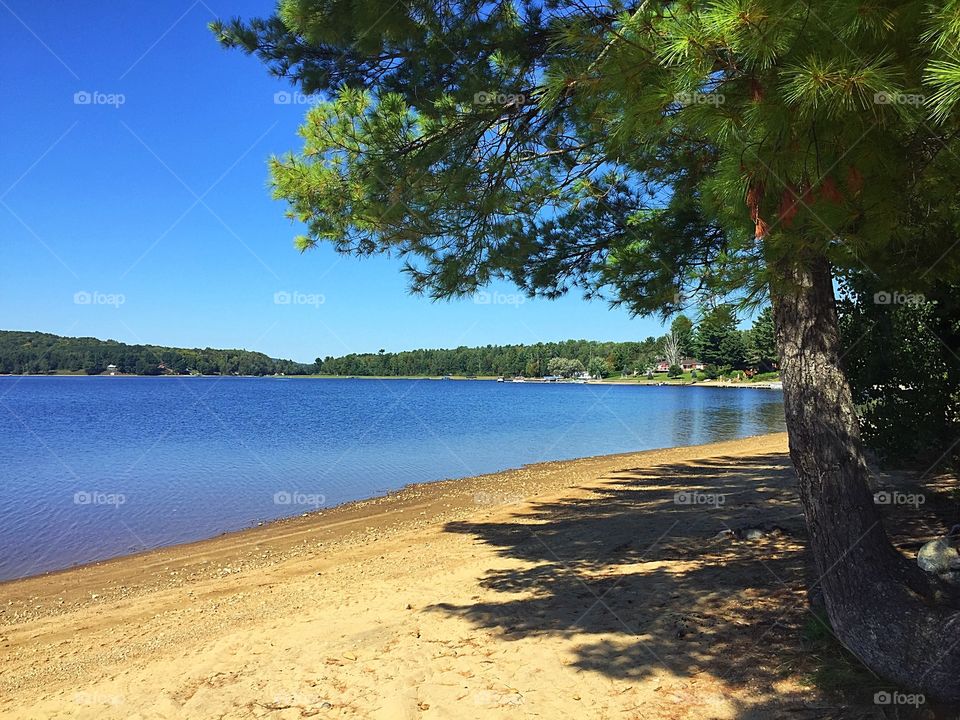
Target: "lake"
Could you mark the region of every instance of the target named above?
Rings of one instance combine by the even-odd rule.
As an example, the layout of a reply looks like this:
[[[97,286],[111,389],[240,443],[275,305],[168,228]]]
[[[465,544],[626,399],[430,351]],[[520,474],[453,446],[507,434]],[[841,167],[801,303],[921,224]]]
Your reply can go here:
[[[512,383],[477,381],[252,378],[0,377],[0,468],[4,491],[0,497],[0,580],[21,577],[155,547],[200,539],[320,508],[386,493],[410,483],[477,475],[535,462],[702,443],[784,430],[782,395],[774,390],[640,386]]]

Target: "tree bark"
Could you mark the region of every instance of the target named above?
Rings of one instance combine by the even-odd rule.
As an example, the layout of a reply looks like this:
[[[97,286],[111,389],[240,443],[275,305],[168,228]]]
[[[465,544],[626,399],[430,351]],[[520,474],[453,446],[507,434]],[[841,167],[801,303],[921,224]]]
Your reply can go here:
[[[809,533],[809,540],[828,615],[837,638],[871,670],[905,688],[942,701],[960,701],[960,615],[957,610],[937,602],[930,590],[934,586],[924,572],[894,548],[887,537],[869,485],[851,390],[843,372],[831,269],[822,255],[807,263],[775,268],[778,280],[771,285],[791,458],[798,474],[800,494]]]

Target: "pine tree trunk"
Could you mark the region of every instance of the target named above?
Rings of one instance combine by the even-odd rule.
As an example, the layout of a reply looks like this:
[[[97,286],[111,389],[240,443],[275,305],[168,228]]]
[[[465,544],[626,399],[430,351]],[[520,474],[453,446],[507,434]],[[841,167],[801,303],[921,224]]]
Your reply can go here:
[[[836,311],[831,272],[826,259],[819,257],[802,267],[776,273],[784,282],[773,285],[772,292],[791,458],[795,466],[809,534],[809,540],[830,621],[839,640],[871,670],[911,691],[924,693],[928,698],[960,701],[960,614],[931,600],[931,583],[925,573],[890,544],[870,490],[850,387],[842,370]]]

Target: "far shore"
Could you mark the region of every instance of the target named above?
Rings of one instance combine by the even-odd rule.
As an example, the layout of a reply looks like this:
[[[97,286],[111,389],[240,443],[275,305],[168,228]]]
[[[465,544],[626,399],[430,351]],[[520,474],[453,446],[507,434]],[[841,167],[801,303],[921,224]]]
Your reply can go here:
[[[0,377],[25,378],[56,377],[131,378],[206,379],[232,378],[245,379],[297,379],[328,380],[400,380],[497,381],[501,376],[435,376],[413,375],[383,376],[355,375],[226,375],[178,375],[174,374],[142,375],[125,373],[88,375],[81,372],[55,372],[42,374],[0,374]],[[613,377],[575,382],[570,380],[546,381],[540,378],[526,378],[523,382],[534,384],[568,384],[646,386],[657,387],[661,386],[682,387],[781,389],[781,380],[745,381],[715,380],[696,380],[669,378],[663,375],[649,379],[642,377]],[[504,382],[514,382],[508,377]]]

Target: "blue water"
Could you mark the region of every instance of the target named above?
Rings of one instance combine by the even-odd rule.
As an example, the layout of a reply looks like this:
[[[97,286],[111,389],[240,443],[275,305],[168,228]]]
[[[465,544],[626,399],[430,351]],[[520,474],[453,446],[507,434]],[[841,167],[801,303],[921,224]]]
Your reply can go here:
[[[532,462],[700,443],[784,430],[782,398],[778,391],[628,386],[513,384],[481,381],[200,378],[0,377],[0,580],[20,577],[163,545],[199,539],[281,517],[384,493],[409,483],[480,474]]]

